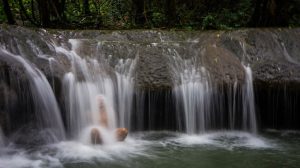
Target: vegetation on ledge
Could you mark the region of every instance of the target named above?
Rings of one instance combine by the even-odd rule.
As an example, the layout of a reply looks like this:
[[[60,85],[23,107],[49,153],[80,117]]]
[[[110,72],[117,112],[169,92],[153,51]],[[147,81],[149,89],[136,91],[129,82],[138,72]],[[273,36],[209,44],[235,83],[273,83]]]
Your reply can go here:
[[[0,17],[0,23],[14,24],[33,27],[74,29],[122,29],[145,28],[159,28],[192,29],[230,29],[246,27],[296,27],[300,26],[300,0],[222,0],[149,0],[1,0]]]

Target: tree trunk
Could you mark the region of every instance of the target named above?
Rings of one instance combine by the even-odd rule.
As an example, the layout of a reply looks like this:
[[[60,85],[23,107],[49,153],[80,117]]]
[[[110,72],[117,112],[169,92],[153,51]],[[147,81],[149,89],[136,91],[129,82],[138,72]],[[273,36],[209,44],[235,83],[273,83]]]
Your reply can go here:
[[[83,0],[83,14],[87,16],[88,15],[90,15],[90,9],[89,4],[89,0]]]
[[[63,17],[66,3],[66,0],[58,0],[57,5],[57,9],[60,16],[61,17]]]
[[[23,4],[23,1],[22,0],[18,0],[19,7],[20,11],[20,15],[22,19],[24,25],[24,22],[26,19],[30,21],[33,25],[38,26],[40,26],[41,25],[39,21],[38,21],[34,18],[30,18],[30,16],[28,15],[26,10]],[[32,8],[33,11],[31,12],[34,12],[34,9]],[[35,15],[35,13],[32,14]]]
[[[175,0],[166,0],[166,4],[164,5],[166,5],[165,12],[166,10],[167,22],[168,26],[173,26],[176,22],[177,21],[176,16],[176,5]]]
[[[144,9],[144,0],[133,0],[133,11],[135,11],[135,22],[137,25],[141,25],[140,26],[145,24]]]
[[[50,25],[50,15],[49,4],[49,0],[37,0],[38,4],[38,7],[40,16],[40,20],[42,27],[49,27]]]
[[[8,0],[2,0],[3,4],[3,8],[8,22],[10,24],[15,24],[15,21],[11,11],[11,9],[9,5]]]
[[[285,1],[279,0],[256,0],[253,2],[255,6],[253,15],[252,16],[249,25],[252,27],[263,27],[282,26],[288,26],[288,11],[290,4],[290,0]]]

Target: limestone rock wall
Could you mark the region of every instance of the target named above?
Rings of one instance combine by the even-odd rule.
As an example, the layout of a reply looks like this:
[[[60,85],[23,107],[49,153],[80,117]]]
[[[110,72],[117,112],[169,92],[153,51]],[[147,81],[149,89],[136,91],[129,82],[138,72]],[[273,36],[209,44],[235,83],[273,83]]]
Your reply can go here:
[[[1,49],[26,58],[38,67],[47,77],[55,85],[54,89],[59,101],[61,94],[60,89],[64,74],[70,71],[70,62],[56,52],[55,47],[60,46],[72,50],[71,40],[76,39],[78,43],[76,51],[80,57],[97,59],[100,63],[107,60],[105,71],[111,72],[120,59],[136,59],[136,65],[133,73],[137,92],[149,91],[152,93],[158,91],[164,98],[164,93],[169,93],[173,86],[180,84],[172,68],[172,57],[178,55],[183,59],[195,59],[195,65],[203,67],[209,72],[212,82],[217,86],[231,85],[235,82],[243,83],[245,76],[242,64],[251,66],[253,73],[254,84],[257,89],[256,95],[262,100],[260,93],[264,93],[268,90],[275,92],[278,87],[281,93],[277,96],[300,92],[300,28],[292,29],[245,29],[229,31],[178,31],[144,30],[105,31],[95,30],[84,30],[80,31],[70,30],[56,30],[30,29],[21,27],[0,25],[0,45]],[[25,81],[22,68],[18,64],[12,63],[4,52],[0,52],[0,91],[1,95],[15,93],[19,86],[10,84],[6,81],[10,78],[18,80]],[[294,101],[290,112],[295,114],[298,108],[299,100],[290,98]],[[5,122],[3,118],[6,118],[4,104],[0,110],[0,122]],[[14,94],[14,102],[23,102],[24,97]],[[51,68],[47,58],[55,58]],[[270,115],[266,113],[262,116],[262,120],[267,120]],[[6,102],[6,98],[0,98],[0,105]],[[279,100],[267,102],[270,107]],[[273,108],[261,107],[263,112]],[[286,104],[275,109],[285,109]],[[264,106],[264,101],[260,101],[259,106]],[[275,95],[271,95],[268,99],[272,99]],[[7,74],[15,75],[9,78]],[[22,95],[29,95],[28,92]]]

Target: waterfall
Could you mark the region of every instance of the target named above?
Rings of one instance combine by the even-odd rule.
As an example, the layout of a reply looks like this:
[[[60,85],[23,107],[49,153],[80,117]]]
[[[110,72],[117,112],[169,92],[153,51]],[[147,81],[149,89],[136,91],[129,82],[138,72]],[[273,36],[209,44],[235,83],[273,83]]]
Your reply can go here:
[[[101,120],[98,107],[99,106],[97,100],[99,96],[103,98],[106,105],[108,117],[109,129],[116,129],[116,117],[115,110],[113,105],[114,101],[114,85],[112,80],[109,76],[105,75],[101,75],[101,69],[100,65],[97,60],[93,59],[84,59],[79,56],[76,52],[80,44],[80,41],[74,40],[69,40],[73,48],[69,51],[61,47],[57,47],[56,50],[61,53],[68,57],[72,67],[71,68],[72,72],[65,74],[63,82],[64,89],[65,95],[65,102],[67,113],[67,121],[70,133],[74,137],[80,138],[80,134],[87,128],[90,126],[99,126],[99,120]]]
[[[177,112],[178,117],[184,120],[184,130],[189,134],[202,133],[209,130],[218,128],[224,129],[228,128],[232,130],[237,129],[241,129],[253,133],[257,132],[255,108],[253,85],[251,68],[243,65],[245,72],[245,76],[244,83],[240,84],[236,81],[231,85],[219,89],[213,86],[208,72],[202,65],[198,63],[198,60],[193,57],[189,59],[184,59],[175,51],[171,51],[173,58],[171,61],[171,66],[174,77],[174,86],[173,91],[176,98]],[[179,113],[183,113],[183,118],[182,115]]]
[[[57,52],[66,56],[71,63],[71,72],[65,73],[63,81],[63,87],[65,98],[65,103],[67,114],[67,123],[71,136],[79,138],[84,134],[93,127],[98,127],[101,125],[100,121],[102,117],[99,112],[99,99],[104,102],[106,110],[108,123],[108,132],[113,132],[119,126],[128,128],[130,127],[131,107],[133,95],[133,79],[131,74],[135,64],[135,60],[131,59],[119,59],[115,67],[110,67],[108,60],[101,56],[100,57],[101,62],[93,58],[84,58],[84,56],[78,54],[76,50],[79,50],[81,46],[81,40],[70,39],[69,42],[72,47],[70,51],[60,46],[56,47]]]
[[[131,119],[132,104],[134,87],[133,70],[135,66],[136,60],[129,59],[123,60],[121,58],[115,68],[116,69],[117,85],[118,105],[117,105],[120,118],[119,125],[121,127],[125,127],[129,129],[130,129]]]
[[[245,70],[245,82],[243,86],[243,128],[244,130],[248,130],[253,133],[257,133],[257,126],[256,117],[255,106],[254,93],[253,86],[252,71],[250,67],[251,66],[247,66],[243,65],[243,66]]]
[[[237,111],[237,106],[238,102],[237,99],[239,90],[238,89],[238,84],[236,80],[233,85],[234,86],[229,86],[228,91],[228,98],[227,96],[228,103],[229,119],[229,128],[233,130],[233,128],[234,130],[236,125]]]
[[[17,63],[21,64],[25,71],[26,76],[28,77],[30,86],[30,90],[34,103],[34,109],[36,113],[37,118],[41,127],[44,129],[48,130],[56,136],[54,137],[60,140],[65,139],[65,131],[61,117],[61,114],[53,92],[51,87],[44,74],[34,65],[30,63],[24,58],[18,55],[15,55],[9,52],[4,49],[1,49],[1,56],[5,56],[7,57],[2,59],[11,63]],[[53,141],[52,139],[48,141]]]
[[[244,83],[242,89],[242,106],[243,110],[242,114],[243,118],[242,117],[243,123],[242,128],[245,130],[247,130],[253,133],[257,133],[257,123],[256,118],[255,103],[253,86],[252,71],[250,66],[248,65],[249,66],[244,65],[244,63],[245,59],[249,57],[247,53],[245,44],[244,42],[240,42],[240,46],[241,46],[243,52],[242,59],[242,63],[241,63],[244,69],[245,75]]]
[[[5,140],[4,142],[4,137],[1,126],[0,127],[0,147],[4,146]]]
[[[184,60],[175,52],[174,60],[174,65],[173,70],[179,80],[180,84],[175,86],[174,86],[173,90],[175,94],[176,98],[178,102],[175,104],[179,104],[183,103],[183,107],[185,122],[185,128],[186,132],[190,134],[200,132],[204,132],[207,128],[210,118],[209,119],[210,110],[211,90],[212,88],[209,82],[209,76],[204,67],[197,67],[196,64],[197,61],[194,59]]]
[[[92,128],[99,128],[104,117],[99,114],[99,101],[105,104],[108,123],[107,131],[113,132],[117,127],[125,127],[132,130],[155,130],[164,129],[184,131],[189,134],[196,134],[212,130],[229,129],[233,130],[240,129],[256,133],[257,131],[254,97],[251,70],[249,66],[244,66],[245,78],[243,79],[243,68],[239,65],[238,57],[230,58],[231,51],[225,49],[221,51],[222,45],[206,43],[205,38],[211,38],[211,36],[199,36],[199,40],[177,39],[177,35],[171,35],[158,33],[158,38],[143,42],[137,37],[131,38],[130,34],[115,32],[114,35],[97,33],[87,35],[75,32],[59,31],[52,33],[45,31],[34,39],[29,39],[24,43],[16,37],[10,44],[6,44],[1,51],[4,61],[18,62],[25,71],[26,77],[28,76],[30,89],[28,93],[32,95],[36,114],[42,129],[49,129],[60,139],[64,139],[66,130],[69,139],[87,142],[81,138],[87,135]],[[247,43],[241,43],[243,52],[242,62],[249,61],[251,57],[246,52]],[[282,45],[284,53],[288,53],[288,49]],[[24,124],[31,124],[27,118]],[[56,92],[57,100],[54,96],[53,90]],[[136,80],[141,88],[135,85]],[[16,126],[12,131],[21,128]],[[136,68],[140,70],[145,72],[137,72]],[[150,65],[149,67],[138,67],[141,66]],[[17,92],[22,91],[12,88]],[[226,62],[227,57],[230,61]]]
[[[201,70],[198,70],[193,67],[193,68],[184,70],[184,72],[180,74],[182,83],[174,88],[175,94],[182,97],[183,101],[184,110],[185,116],[186,129],[187,133],[195,133],[199,131],[203,133],[206,129],[207,121],[210,105],[209,106],[210,96],[210,86],[205,76],[205,70],[202,66]]]

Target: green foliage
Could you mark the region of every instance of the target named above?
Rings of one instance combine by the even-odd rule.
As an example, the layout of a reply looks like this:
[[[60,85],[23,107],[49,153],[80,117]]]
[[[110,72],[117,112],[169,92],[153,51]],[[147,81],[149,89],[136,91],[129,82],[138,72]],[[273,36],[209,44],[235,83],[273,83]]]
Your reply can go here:
[[[206,29],[217,28],[217,21],[216,16],[212,15],[213,14],[210,14],[206,15],[204,18],[203,16],[202,29]]]
[[[2,0],[0,3],[1,8],[0,9],[0,23],[4,23],[6,21],[6,17],[4,11],[2,7],[3,3],[2,5]]]
[[[293,15],[289,23],[289,27],[300,27],[300,21],[299,23],[300,18],[300,14],[296,14],[298,15]]]
[[[300,25],[300,10],[299,5],[300,7],[300,1],[298,0],[292,0],[294,4],[295,5],[291,5],[288,10],[288,13],[292,13],[289,24],[289,27],[299,27]]]
[[[89,0],[88,11],[90,12],[85,13],[83,0],[59,0],[55,1],[49,0],[45,0],[41,2],[49,2],[48,6],[50,18],[50,27],[57,28],[77,28],[81,29],[94,28],[111,29],[150,28],[170,28],[190,30],[201,29],[234,29],[248,26],[251,19],[254,14],[255,1],[251,0],[225,0],[221,1],[217,0],[174,0],[175,5],[170,8],[168,1],[154,0],[143,0],[143,6],[137,6],[138,0]],[[8,0],[14,17],[18,24],[22,24],[26,26],[42,26],[41,16],[39,8],[39,4],[37,0],[22,0],[25,11],[22,10],[18,0]],[[300,26],[300,11],[298,7],[300,5],[298,0],[291,0],[287,10],[289,17],[289,26],[293,27]],[[57,9],[53,8],[52,2],[66,2],[61,15],[57,15]],[[6,22],[5,11],[0,7],[0,23]],[[135,24],[138,18],[145,21],[141,24]],[[174,8],[172,15],[167,11]],[[136,15],[139,10],[139,16]],[[55,7],[59,9],[59,5]],[[141,15],[140,9],[143,11]]]
[[[251,15],[253,11],[251,8],[252,7],[250,1],[246,0],[243,0],[235,7],[221,9],[219,12],[209,13],[205,16],[203,18],[202,25],[202,29],[230,29],[242,27],[245,27],[249,21],[251,17]]]
[[[199,13],[198,8],[195,8],[191,10],[189,8],[186,4],[182,4],[184,5],[178,7],[177,10],[180,25],[185,28],[187,27],[191,28],[192,27],[197,27],[201,25],[201,18],[199,19],[198,17]]]
[[[166,22],[166,17],[164,13],[154,10],[154,12],[152,14],[152,22],[154,27],[160,27],[164,26],[164,25]]]

